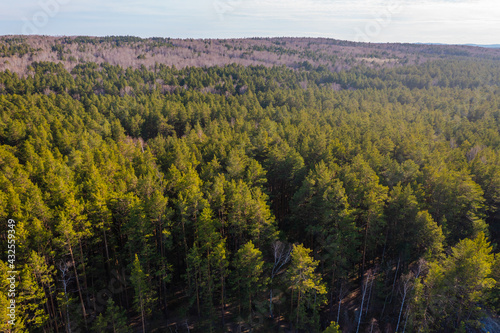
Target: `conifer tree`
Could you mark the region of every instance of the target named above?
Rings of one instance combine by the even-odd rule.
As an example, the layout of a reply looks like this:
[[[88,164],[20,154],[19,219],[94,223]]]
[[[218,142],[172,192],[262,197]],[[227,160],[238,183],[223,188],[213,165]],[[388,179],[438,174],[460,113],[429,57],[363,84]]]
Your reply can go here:
[[[487,290],[495,285],[495,281],[491,276],[494,259],[491,246],[482,232],[474,239],[464,239],[451,249],[451,255],[444,259],[438,260],[429,264],[429,272],[424,281],[423,289],[419,288],[420,292],[415,299],[420,310],[418,314],[420,320],[424,319],[424,324],[430,329],[452,329],[456,330],[464,324],[471,324],[476,320],[482,311],[477,305]]]
[[[265,282],[262,276],[264,263],[262,253],[260,250],[255,247],[251,241],[249,241],[238,250],[233,261],[234,273],[233,277],[231,280],[237,295],[238,307],[243,308],[245,312],[250,312],[252,308],[252,299],[262,290],[265,285]]]
[[[304,320],[308,315],[306,313],[308,307],[312,312],[313,318],[321,303],[320,304],[321,295],[326,294],[326,288],[321,279],[320,275],[315,272],[319,262],[314,260],[310,255],[312,251],[302,245],[294,245],[291,255],[291,263],[287,273],[289,284],[292,290],[292,305],[294,299],[293,294],[296,293],[297,302],[295,313],[296,328],[301,327]],[[311,297],[315,300],[311,303]]]
[[[100,313],[94,325],[94,329],[98,332],[102,332],[125,333],[130,332],[129,328],[127,325],[127,321],[124,309],[114,303],[113,299],[110,297],[107,302],[106,309],[105,313]]]
[[[385,220],[383,214],[384,201],[387,197],[388,188],[380,184],[379,178],[375,172],[361,155],[357,155],[351,164],[343,170],[343,181],[346,192],[349,199],[349,204],[355,209],[355,213],[358,226],[363,232],[363,242],[361,251],[362,255],[362,261],[360,267],[360,276],[365,269],[367,258],[367,253],[375,251],[380,242],[380,235],[385,225]]]
[[[340,329],[339,325],[335,322],[331,322],[327,329],[322,332],[325,333],[340,333]]]
[[[148,282],[148,278],[147,274],[143,270],[138,256],[136,253],[132,267],[131,276],[131,282],[134,289],[134,306],[135,310],[139,313],[141,317],[142,331],[146,333],[146,318],[151,314],[152,310],[151,306],[154,302],[154,298],[151,292],[150,285]]]

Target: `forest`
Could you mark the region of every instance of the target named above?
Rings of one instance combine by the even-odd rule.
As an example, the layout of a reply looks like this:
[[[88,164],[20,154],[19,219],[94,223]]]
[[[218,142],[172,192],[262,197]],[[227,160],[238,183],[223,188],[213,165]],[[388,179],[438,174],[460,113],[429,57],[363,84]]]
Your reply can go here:
[[[352,51],[317,52],[302,39],[185,41],[126,37],[9,39],[0,40],[0,332],[494,332],[490,326],[499,325],[500,284],[500,51],[469,47],[410,45],[369,45],[330,40],[317,42],[326,50],[336,44]],[[153,61],[149,52],[182,52],[210,42],[210,50],[248,48],[272,58],[242,62],[248,54],[217,65],[208,53],[197,55],[209,62],[189,65],[188,56],[178,65]],[[132,47],[135,51],[132,63],[106,61],[105,50],[97,59],[72,57],[73,52],[84,52],[103,44],[111,52]],[[15,319],[8,306],[15,302]]]

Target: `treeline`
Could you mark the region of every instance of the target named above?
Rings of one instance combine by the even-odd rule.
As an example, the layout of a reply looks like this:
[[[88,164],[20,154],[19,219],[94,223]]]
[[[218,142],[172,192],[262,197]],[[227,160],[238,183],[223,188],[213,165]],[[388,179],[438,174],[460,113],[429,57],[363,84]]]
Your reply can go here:
[[[17,314],[15,327],[7,324],[8,256],[3,250],[0,265],[0,330],[7,332],[112,332],[168,330],[167,326],[193,332],[288,329],[317,332],[338,323],[343,331],[451,332],[478,329],[484,311],[495,312],[499,306],[500,262],[494,254],[500,235],[500,72],[497,61],[471,60],[429,62],[423,65],[377,70],[364,67],[333,73],[321,66],[292,70],[286,67],[238,66],[178,69],[161,65],[136,69],[86,62],[67,72],[61,64],[44,62],[32,63],[25,78],[8,71],[0,73],[0,213],[1,247],[7,249],[8,219],[16,220]]]
[[[258,38],[236,39],[198,39],[142,38],[131,36],[113,36],[99,37],[81,36],[63,37],[33,36],[0,36],[0,72],[8,70],[24,77],[29,75],[28,68],[35,62],[59,62],[66,70],[71,71],[77,66],[90,63],[118,65],[127,68],[139,69],[142,65],[151,70],[158,62],[170,67],[185,68],[192,67],[208,68],[216,66],[222,67],[234,64],[245,66],[286,66],[290,68],[310,70],[319,68],[336,73],[359,66],[381,69],[398,67],[402,65],[413,65],[443,59],[449,60],[484,59],[498,61],[500,57],[500,49],[465,46],[424,45],[392,43],[394,44],[359,43],[323,38]]]
[[[463,61],[438,61],[417,65],[383,69],[379,70],[360,66],[348,71],[331,72],[324,66],[313,67],[309,62],[299,64],[300,70],[293,70],[283,66],[274,67],[230,65],[222,67],[199,68],[193,67],[178,69],[158,63],[149,70],[144,65],[137,69],[101,64],[89,63],[77,65],[68,73],[62,63],[44,62],[34,62],[27,69],[28,76],[24,77],[10,71],[0,72],[1,83],[0,92],[9,94],[58,93],[65,92],[77,99],[94,95],[148,95],[155,93],[176,92],[176,90],[190,90],[220,94],[241,95],[250,90],[261,100],[265,99],[274,105],[283,105],[287,102],[285,96],[309,88],[319,88],[338,85],[339,88],[352,90],[363,89],[387,90],[432,88],[487,89],[500,81],[496,61],[483,61],[479,64],[471,59]],[[291,108],[300,106],[292,103]]]

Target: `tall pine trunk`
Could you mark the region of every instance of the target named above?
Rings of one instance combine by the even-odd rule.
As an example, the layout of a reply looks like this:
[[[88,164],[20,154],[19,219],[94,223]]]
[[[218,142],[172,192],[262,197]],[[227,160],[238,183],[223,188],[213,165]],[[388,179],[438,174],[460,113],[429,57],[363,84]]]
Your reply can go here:
[[[224,293],[224,273],[222,268],[221,270],[221,305],[222,323],[222,327],[226,326],[225,325],[225,312]]]
[[[301,294],[301,290],[299,289],[298,295],[297,308],[296,325],[296,330],[298,329],[299,325],[299,320],[300,304]]]
[[[83,315],[84,323],[86,330],[88,330],[87,323],[86,312],[82,294],[81,287],[79,282],[79,278],[73,253],[71,244],[70,243],[68,238],[69,252],[70,250],[70,252],[72,263],[75,275],[75,278],[79,295]]]

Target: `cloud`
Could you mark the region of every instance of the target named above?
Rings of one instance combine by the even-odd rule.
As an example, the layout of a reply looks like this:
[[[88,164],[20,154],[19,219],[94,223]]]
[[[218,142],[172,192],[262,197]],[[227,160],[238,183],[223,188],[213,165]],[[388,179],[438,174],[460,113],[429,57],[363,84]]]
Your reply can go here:
[[[332,0],[109,0],[104,2],[100,0],[20,0],[5,6],[0,14],[0,33],[19,33],[24,19],[29,19],[42,10],[41,4],[56,1],[65,2],[59,8],[57,13],[40,32],[47,34],[89,34],[93,35],[128,34],[144,36],[199,37],[290,36],[321,36],[352,40],[362,31],[376,31],[369,36],[370,41],[381,42],[397,41],[408,42],[414,41],[456,43],[460,42],[499,43],[500,29],[500,2],[495,0]]]

